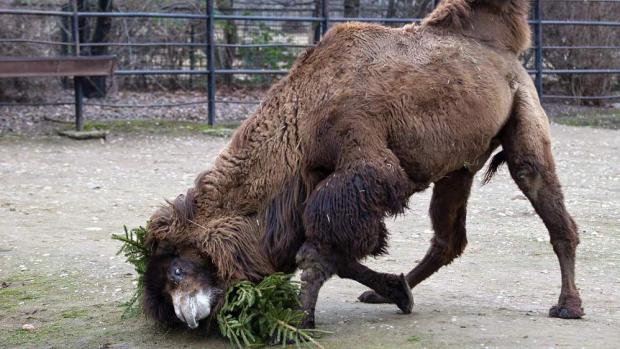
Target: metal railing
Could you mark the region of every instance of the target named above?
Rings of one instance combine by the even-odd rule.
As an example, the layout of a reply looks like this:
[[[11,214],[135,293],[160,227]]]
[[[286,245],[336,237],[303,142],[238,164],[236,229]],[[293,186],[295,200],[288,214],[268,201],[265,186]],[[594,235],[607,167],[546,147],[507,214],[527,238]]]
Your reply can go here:
[[[351,21],[382,23],[419,23],[422,18],[377,18],[359,17],[355,18],[330,16],[328,11],[327,0],[320,0],[320,16],[270,16],[217,14],[214,8],[214,0],[205,0],[206,13],[114,12],[79,12],[76,0],[72,0],[72,11],[54,11],[11,9],[0,9],[0,15],[47,16],[69,17],[71,21],[72,42],[64,42],[40,40],[14,39],[0,39],[0,43],[6,42],[72,46],[74,55],[80,55],[80,47],[107,46],[159,46],[204,47],[207,58],[206,69],[120,69],[114,73],[119,76],[136,75],[203,75],[207,77],[208,111],[208,123],[214,125],[216,118],[216,103],[227,103],[216,99],[216,76],[228,74],[288,74],[288,69],[257,69],[253,68],[233,69],[217,69],[215,63],[216,49],[226,47],[309,47],[314,45],[269,43],[265,44],[217,44],[215,37],[215,25],[216,21],[289,22],[317,23],[315,34],[315,41],[319,40],[329,29],[330,24]],[[78,26],[79,19],[92,17],[133,18],[157,18],[199,20],[206,22],[206,43],[164,42],[131,43],[127,42],[85,43],[80,42]],[[568,96],[548,95],[544,94],[543,75],[593,74],[620,74],[620,67],[612,67],[605,69],[545,69],[544,64],[544,50],[565,49],[620,49],[620,46],[591,45],[573,46],[545,46],[543,40],[544,27],[549,25],[568,26],[599,26],[620,28],[620,21],[564,20],[546,20],[542,18],[541,0],[533,0],[533,18],[528,22],[533,26],[534,40],[534,68],[527,71],[534,76],[535,84],[541,99],[606,99],[611,100],[620,99],[620,95],[604,96]],[[431,3],[436,6],[439,0],[435,0]],[[45,105],[57,105],[60,103],[49,103]],[[81,95],[78,85],[76,93]],[[89,105],[107,105],[90,103]],[[152,107],[162,107],[156,104]],[[135,107],[149,107],[143,105]]]

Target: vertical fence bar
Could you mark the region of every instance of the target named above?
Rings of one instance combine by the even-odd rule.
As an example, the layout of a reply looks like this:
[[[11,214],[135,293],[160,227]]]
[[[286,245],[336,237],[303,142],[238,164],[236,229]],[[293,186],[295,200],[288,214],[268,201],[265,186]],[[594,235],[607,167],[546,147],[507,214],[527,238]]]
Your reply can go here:
[[[82,77],[78,76],[74,76],[74,86],[75,108],[75,125],[77,131],[83,131],[83,96]],[[78,0],[72,0],[71,2],[73,10],[71,30],[72,30],[72,39],[74,46],[74,56],[80,56],[80,40],[79,29]]]
[[[83,96],[82,77],[76,76],[74,78],[74,83],[75,105],[75,110],[76,118],[75,123],[76,131],[84,131],[83,110]]]
[[[216,106],[215,103],[216,87],[215,64],[215,44],[214,21],[214,11],[213,0],[206,0],[207,20],[207,58],[208,80],[207,84],[208,94],[208,125],[214,125],[215,121]]]
[[[543,41],[542,30],[543,32],[542,23],[542,15],[541,0],[535,0],[534,10],[535,30],[535,68],[536,72],[535,81],[536,88],[540,99],[542,100],[544,95],[543,86],[543,76],[542,72],[543,68]]]
[[[192,44],[189,48],[189,50],[190,70],[195,71],[196,67],[195,46],[194,47],[195,39],[195,27],[193,21],[190,27],[190,43]],[[189,88],[193,90],[193,74],[190,74],[189,79]]]
[[[321,28],[321,35],[325,35],[328,29],[329,23],[329,21],[328,0],[321,0],[321,11],[322,15]]]

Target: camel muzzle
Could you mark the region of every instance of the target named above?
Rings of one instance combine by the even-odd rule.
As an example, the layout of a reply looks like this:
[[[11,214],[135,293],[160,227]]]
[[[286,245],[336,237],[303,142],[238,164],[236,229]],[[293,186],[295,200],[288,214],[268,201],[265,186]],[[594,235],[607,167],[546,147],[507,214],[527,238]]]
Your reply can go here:
[[[175,313],[178,318],[185,323],[186,323],[189,328],[194,329],[199,326],[199,321],[208,317],[211,312],[211,303],[212,301],[211,292],[203,290],[191,293],[186,293],[182,291],[173,291],[171,294]]]

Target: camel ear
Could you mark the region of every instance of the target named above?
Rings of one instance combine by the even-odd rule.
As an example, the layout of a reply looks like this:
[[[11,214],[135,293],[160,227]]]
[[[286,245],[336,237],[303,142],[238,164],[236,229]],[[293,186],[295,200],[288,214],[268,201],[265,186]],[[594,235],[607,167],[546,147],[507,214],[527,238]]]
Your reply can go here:
[[[146,243],[152,247],[156,247],[157,242],[167,240],[174,240],[174,236],[185,232],[188,228],[196,212],[196,208],[194,196],[194,189],[192,188],[187,191],[186,195],[179,195],[174,201],[166,201],[168,205],[163,206],[152,215],[147,224],[147,228],[148,234]]]
[[[240,280],[260,281],[262,278],[275,272],[272,265],[261,250],[258,228],[257,224],[246,217],[227,217],[209,222],[204,231],[196,231],[191,238],[193,245],[197,247],[203,257],[210,259],[216,267],[218,280],[227,286]]]
[[[166,240],[166,239],[170,234],[170,230],[172,222],[173,211],[172,207],[168,206],[162,206],[152,215],[147,224],[146,228],[148,232],[146,239],[147,246],[156,247],[158,241]]]

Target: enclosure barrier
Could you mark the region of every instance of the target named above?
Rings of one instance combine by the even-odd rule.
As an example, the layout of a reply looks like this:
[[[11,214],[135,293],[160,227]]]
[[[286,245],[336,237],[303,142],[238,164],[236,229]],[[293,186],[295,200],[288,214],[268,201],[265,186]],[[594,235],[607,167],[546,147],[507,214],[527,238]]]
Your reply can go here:
[[[214,0],[205,0],[206,14],[184,13],[137,12],[78,12],[77,0],[71,0],[73,11],[55,11],[8,9],[0,9],[0,15],[47,16],[71,17],[71,42],[19,39],[0,39],[0,43],[21,43],[69,46],[73,48],[74,55],[79,56],[81,47],[96,46],[161,46],[204,47],[207,58],[207,69],[188,69],[154,70],[147,69],[131,70],[116,70],[114,75],[203,75],[207,77],[208,100],[198,102],[163,105],[112,105],[119,107],[171,107],[175,106],[208,103],[208,124],[214,126],[216,118],[216,104],[224,102],[216,100],[216,76],[230,74],[288,74],[288,69],[216,69],[215,64],[215,52],[218,47],[312,47],[312,45],[276,44],[217,44],[215,38],[215,22],[236,20],[260,22],[269,21],[279,22],[283,21],[292,22],[318,23],[314,38],[316,43],[328,31],[330,24],[351,21],[378,23],[420,23],[421,18],[330,17],[328,9],[328,0],[319,0],[321,12],[319,17],[305,16],[267,16],[245,15],[228,15],[215,13]],[[79,19],[89,17],[109,17],[189,19],[205,21],[207,36],[206,43],[164,42],[135,43],[127,42],[81,43],[78,28]],[[541,8],[541,0],[533,0],[533,17],[529,22],[533,28],[534,40],[534,69],[528,69],[528,73],[533,74],[536,87],[541,99],[552,99],[611,100],[620,99],[620,95],[604,96],[569,96],[545,95],[543,87],[543,75],[593,74],[620,74],[620,67],[604,69],[545,69],[543,64],[544,50],[565,49],[620,49],[620,46],[585,45],[579,46],[544,46],[543,39],[544,27],[548,25],[571,26],[589,26],[620,27],[620,21],[570,20],[543,20]],[[70,103],[40,103],[36,105],[61,105]],[[23,105],[11,103],[0,103],[0,106]],[[436,7],[440,0],[433,0],[431,6]],[[112,106],[100,103],[87,103],[91,105]],[[83,102],[76,99],[76,105]],[[259,103],[246,101],[241,103]]]

